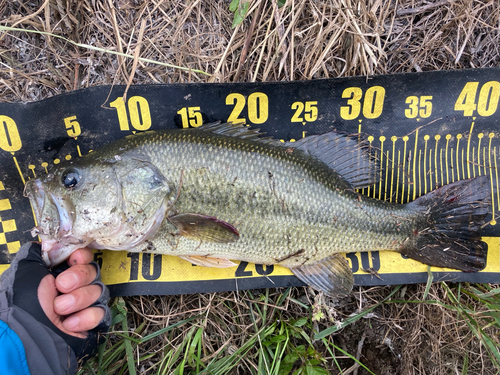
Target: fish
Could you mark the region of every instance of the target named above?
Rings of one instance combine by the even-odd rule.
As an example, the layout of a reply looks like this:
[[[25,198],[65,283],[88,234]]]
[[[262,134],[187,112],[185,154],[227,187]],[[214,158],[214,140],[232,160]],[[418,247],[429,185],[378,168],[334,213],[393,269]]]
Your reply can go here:
[[[63,162],[43,177],[27,181],[24,194],[29,198],[36,217],[36,225],[30,233],[41,240],[44,259],[51,266],[66,260],[72,252],[81,247],[174,255],[197,265],[212,267],[232,267],[238,261],[285,267],[306,284],[332,297],[350,294],[353,286],[353,274],[344,253],[391,250],[429,265],[474,272],[484,269],[486,263],[487,245],[481,241],[481,229],[485,224],[490,199],[489,178],[483,175],[442,186],[408,203],[400,204],[375,199],[359,194],[358,190],[371,185],[380,179],[380,166],[363,137],[335,132],[309,136],[295,142],[282,142],[241,124],[215,123],[196,128],[150,131],[127,136],[79,158]]]

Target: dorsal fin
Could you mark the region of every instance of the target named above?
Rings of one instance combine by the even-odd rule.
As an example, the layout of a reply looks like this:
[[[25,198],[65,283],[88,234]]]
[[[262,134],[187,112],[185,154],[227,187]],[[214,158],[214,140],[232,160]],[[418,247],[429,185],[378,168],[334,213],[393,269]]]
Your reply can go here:
[[[312,135],[295,142],[289,142],[283,143],[271,137],[263,137],[264,133],[259,131],[259,129],[250,129],[243,124],[224,123],[216,122],[217,123],[206,124],[196,129],[203,131],[226,136],[240,138],[262,143],[275,147],[294,148],[302,151],[307,154],[311,155],[326,164],[343,178],[349,182],[354,189],[363,188],[378,182],[380,178],[380,168],[374,157],[369,153],[369,143],[363,139],[360,135],[348,135],[335,132],[331,132],[320,135]]]
[[[369,143],[363,139],[360,135],[349,135],[331,132],[320,135],[312,135],[302,139],[294,143],[287,143],[287,146],[293,147],[317,158],[326,164],[352,185],[356,189],[363,188],[378,182],[380,178],[380,168],[374,156],[369,153]]]
[[[203,131],[226,136],[233,137],[250,140],[266,144],[273,146],[279,146],[284,147],[284,144],[277,140],[271,137],[262,137],[266,134],[260,131],[260,129],[250,129],[242,123],[226,123],[214,122],[216,123],[205,124],[200,127],[195,129]]]

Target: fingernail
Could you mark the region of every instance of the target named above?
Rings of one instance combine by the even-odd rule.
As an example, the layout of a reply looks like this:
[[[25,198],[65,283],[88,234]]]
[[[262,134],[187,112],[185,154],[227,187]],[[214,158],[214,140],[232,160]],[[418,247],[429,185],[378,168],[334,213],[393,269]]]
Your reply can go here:
[[[64,313],[66,311],[71,307],[74,305],[75,299],[72,295],[61,295],[54,300],[55,309],[60,313]]]
[[[74,330],[79,324],[80,320],[78,316],[71,316],[64,320],[63,325],[67,330],[74,331]]]
[[[68,272],[70,273],[66,273],[59,275],[58,280],[60,286],[66,289],[71,289],[77,286],[78,282],[78,277],[72,272]]]

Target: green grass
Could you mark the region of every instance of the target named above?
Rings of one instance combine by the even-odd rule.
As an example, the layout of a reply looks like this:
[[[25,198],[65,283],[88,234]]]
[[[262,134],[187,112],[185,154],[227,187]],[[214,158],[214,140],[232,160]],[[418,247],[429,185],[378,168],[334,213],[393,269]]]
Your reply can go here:
[[[418,300],[404,300],[404,288],[397,286],[385,290],[385,297],[366,304],[362,309],[335,321],[324,318],[318,323],[317,309],[327,309],[326,305],[308,304],[301,296],[299,300],[290,288],[281,293],[273,289],[267,289],[262,292],[249,291],[232,294],[238,299],[224,298],[218,294],[211,296],[213,305],[200,315],[193,315],[176,321],[158,329],[145,320],[138,319],[123,298],[116,298],[113,303],[113,325],[106,342],[100,347],[98,355],[80,369],[79,374],[209,374],[220,375],[233,373],[287,375],[313,375],[344,374],[347,363],[364,369],[364,373],[375,374],[370,363],[364,363],[364,357],[345,350],[336,339],[351,325],[369,326],[374,312],[385,308],[390,311],[400,311],[407,305],[420,304],[438,306],[454,314],[458,322],[466,322],[472,336],[478,339],[486,351],[494,368],[500,371],[500,358],[497,339],[490,332],[500,332],[500,289],[486,285],[453,284],[439,283],[438,290],[445,294],[443,298],[433,299],[430,284]],[[466,375],[474,359],[466,352],[461,359],[461,373]],[[216,327],[217,347],[211,346],[210,341]],[[396,295],[403,299],[392,299]],[[436,283],[432,290],[436,293]]]
[[[452,289],[447,283],[441,282],[441,286],[446,292],[445,296],[448,300],[426,300],[429,290],[429,285],[427,285],[422,301],[414,301],[394,300],[388,301],[388,303],[407,304],[420,304],[437,305],[454,313],[456,317],[457,321],[465,321],[472,333],[486,350],[489,357],[495,368],[500,371],[500,353],[498,343],[498,332],[500,332],[500,288],[494,288],[486,284],[482,284],[468,285],[464,288],[462,283],[458,283],[456,287]],[[469,357],[465,355],[464,360],[462,373],[467,373]],[[496,340],[485,331],[492,327],[497,332],[497,336]],[[469,296],[468,300],[463,299],[463,295]],[[478,311],[477,306],[483,306],[482,310]]]

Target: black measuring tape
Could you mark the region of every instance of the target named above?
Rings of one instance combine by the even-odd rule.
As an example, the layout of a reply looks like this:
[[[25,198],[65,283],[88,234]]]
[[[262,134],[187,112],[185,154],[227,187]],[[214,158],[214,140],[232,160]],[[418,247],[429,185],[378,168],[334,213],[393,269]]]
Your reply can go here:
[[[22,194],[25,181],[43,174],[62,161],[80,156],[131,133],[148,130],[195,127],[214,121],[244,122],[278,139],[292,142],[308,135],[320,134],[334,130],[347,133],[365,133],[376,151],[383,168],[379,183],[364,189],[360,193],[376,198],[399,203],[410,201],[441,185],[484,174],[491,180],[491,214],[483,231],[483,240],[488,246],[487,267],[474,274],[432,267],[434,281],[445,280],[476,282],[497,282],[500,275],[499,243],[500,227],[496,219],[500,210],[499,176],[500,152],[499,118],[500,68],[480,69],[288,82],[261,83],[138,85],[130,87],[123,101],[125,86],[99,86],[67,93],[33,103],[0,103],[0,158],[2,167],[0,177],[0,271],[4,270],[21,245],[31,239],[30,230],[35,224],[29,201]],[[194,266],[176,257],[122,252],[97,251],[94,258],[103,266],[103,279],[115,295],[193,293],[256,288],[302,285],[288,270],[278,266],[255,265],[242,262],[232,269],[215,269]],[[428,277],[427,266],[393,252],[346,253],[358,285],[383,285],[425,282]]]

